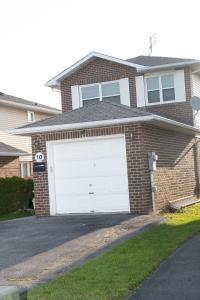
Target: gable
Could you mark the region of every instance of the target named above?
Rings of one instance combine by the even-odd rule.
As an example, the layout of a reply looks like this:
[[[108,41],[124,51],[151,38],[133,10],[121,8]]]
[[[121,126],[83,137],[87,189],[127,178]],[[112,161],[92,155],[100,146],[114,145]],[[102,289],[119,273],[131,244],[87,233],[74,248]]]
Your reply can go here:
[[[135,101],[135,78],[137,70],[135,68],[123,65],[113,62],[98,58],[97,58],[92,61],[78,70],[70,76],[64,79],[61,83],[61,88],[62,108],[64,112],[72,110],[72,102],[71,87],[74,86],[86,85],[91,84],[120,80],[127,78],[129,82],[129,86],[130,96],[131,101]],[[130,103],[132,107],[136,107],[136,103]]]
[[[132,68],[136,68],[136,69],[140,70],[144,68],[145,67],[122,59],[121,59],[110,56],[96,52],[92,52],[90,53],[74,64],[57,75],[46,83],[46,86],[59,89],[60,87],[60,82],[64,80],[66,78],[70,76],[85,65],[94,60],[97,58],[102,59],[108,62],[113,62],[121,65],[128,66]]]

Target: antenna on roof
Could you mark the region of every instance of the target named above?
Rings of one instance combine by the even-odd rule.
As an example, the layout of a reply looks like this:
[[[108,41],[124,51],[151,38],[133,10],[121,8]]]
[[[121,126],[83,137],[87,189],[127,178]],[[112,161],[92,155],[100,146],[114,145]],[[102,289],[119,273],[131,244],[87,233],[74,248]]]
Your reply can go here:
[[[156,43],[156,34],[155,33],[151,35],[149,40],[150,44],[149,47],[149,52],[148,56],[151,56],[153,49],[153,47]]]

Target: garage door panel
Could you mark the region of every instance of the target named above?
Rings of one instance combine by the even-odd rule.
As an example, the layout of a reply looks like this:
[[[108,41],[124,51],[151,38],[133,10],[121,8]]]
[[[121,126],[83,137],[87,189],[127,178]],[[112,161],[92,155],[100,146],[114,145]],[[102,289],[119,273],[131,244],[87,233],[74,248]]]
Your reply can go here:
[[[76,195],[78,196],[71,196],[70,198],[62,197],[58,198],[60,199],[58,203],[57,201],[57,212],[58,214],[73,213],[88,213],[92,212],[92,208],[91,210],[88,210],[88,207],[92,207],[93,205],[93,199],[86,196],[80,196]]]
[[[53,161],[54,169],[53,173],[54,179],[55,201],[56,213],[60,214],[63,213],[112,212],[129,211],[129,198],[125,141],[124,136],[113,136],[110,138],[85,139],[76,141],[64,141],[52,144]]]
[[[59,195],[59,191],[62,191],[62,194],[64,194],[68,197],[72,196],[73,194],[78,195],[82,195],[82,194],[86,195],[92,192],[96,193],[95,194],[99,193],[103,194],[118,193],[122,192],[127,194],[128,190],[128,189],[126,185],[126,178],[123,176],[118,176],[112,177],[114,176],[107,177],[101,176],[103,177],[87,178],[69,178],[67,179],[63,178],[59,180],[57,180],[56,186],[57,192],[58,190],[57,195]],[[113,184],[113,180],[115,180],[115,184]]]
[[[86,160],[97,159],[101,158],[103,159],[107,157],[121,157],[121,150],[119,146],[119,141],[113,139],[112,141],[112,145],[108,143],[106,150],[105,147],[105,143],[101,141],[90,141],[89,143],[85,144],[82,143],[80,152],[80,144],[78,143],[68,143],[68,147],[67,152],[62,143],[60,144],[61,143],[56,144],[55,149],[56,149],[54,155],[55,155],[55,159],[59,161],[63,161],[63,159],[70,161],[78,160],[82,160],[84,156],[85,161]]]
[[[126,194],[121,193],[119,194],[112,195],[114,196],[114,201],[112,201],[106,196],[108,195],[97,195],[96,201],[95,212],[124,212],[122,211],[128,212],[130,208],[129,207],[129,200]]]
[[[63,160],[64,161],[57,161],[56,159],[56,165],[55,170],[57,179],[58,178],[64,178],[62,177],[69,178],[84,177],[115,175],[121,175],[122,173],[126,176],[127,175],[126,171],[123,167],[124,163],[124,159],[123,159],[119,157],[117,158],[113,158],[99,159],[87,161],[71,161],[71,162]],[[106,164],[106,169],[105,167]]]
[[[128,201],[127,194],[119,193],[121,194],[112,194],[115,198],[115,202],[111,201],[109,201],[108,196],[105,194],[98,195],[94,196],[95,195],[90,195],[90,197],[86,196],[78,196],[71,195],[70,198],[66,198],[64,195],[60,195],[62,200],[57,204],[57,213],[61,214],[66,213],[81,213],[102,212],[121,212],[125,211],[128,212],[129,210],[129,206]],[[121,200],[123,199],[124,201]],[[78,206],[78,211],[77,209]]]

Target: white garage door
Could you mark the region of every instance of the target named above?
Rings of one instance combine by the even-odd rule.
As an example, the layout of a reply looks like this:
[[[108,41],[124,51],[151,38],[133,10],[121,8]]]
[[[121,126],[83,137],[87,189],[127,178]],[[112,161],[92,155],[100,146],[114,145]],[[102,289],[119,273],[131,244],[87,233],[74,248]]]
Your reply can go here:
[[[105,212],[130,212],[129,200],[126,153],[125,137],[121,135],[100,138],[89,138],[51,142],[47,144],[49,172],[49,182],[50,204],[51,214],[80,213]]]

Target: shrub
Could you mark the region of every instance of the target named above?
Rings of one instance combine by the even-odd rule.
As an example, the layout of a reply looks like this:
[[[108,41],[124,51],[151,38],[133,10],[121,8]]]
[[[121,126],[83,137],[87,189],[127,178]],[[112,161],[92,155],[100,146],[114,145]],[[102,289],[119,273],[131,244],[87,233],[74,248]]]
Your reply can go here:
[[[1,215],[13,212],[19,210],[17,209],[22,209],[27,208],[28,203],[33,200],[33,180],[31,179],[26,179],[18,177],[7,177],[5,178],[0,178],[0,215]]]

